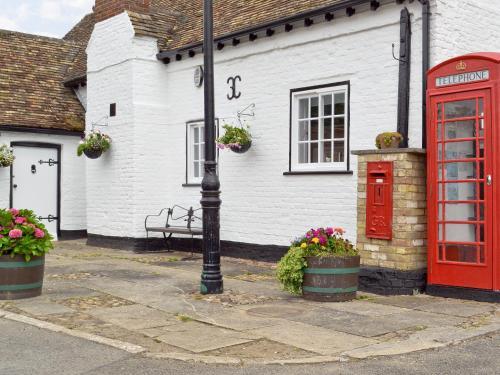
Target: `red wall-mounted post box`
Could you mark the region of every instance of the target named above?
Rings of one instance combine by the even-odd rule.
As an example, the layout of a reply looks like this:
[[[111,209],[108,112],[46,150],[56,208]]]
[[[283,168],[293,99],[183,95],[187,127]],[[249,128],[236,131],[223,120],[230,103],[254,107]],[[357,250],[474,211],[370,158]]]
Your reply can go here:
[[[393,162],[389,161],[382,162],[367,162],[367,180],[366,225],[366,236],[369,238],[392,240],[393,202]]]

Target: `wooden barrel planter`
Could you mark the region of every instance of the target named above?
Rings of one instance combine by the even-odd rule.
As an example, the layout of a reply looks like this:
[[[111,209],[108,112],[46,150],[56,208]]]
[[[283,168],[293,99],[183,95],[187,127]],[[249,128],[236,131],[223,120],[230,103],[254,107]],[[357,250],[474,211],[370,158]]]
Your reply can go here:
[[[303,296],[305,299],[325,302],[335,302],[348,301],[355,298],[358,287],[360,260],[360,256],[349,256],[347,257],[307,257],[306,260],[308,265],[304,272],[303,289]]]
[[[44,272],[45,256],[34,257],[27,263],[23,256],[16,256],[12,258],[10,255],[4,255],[0,257],[0,300],[10,300],[34,297],[41,295],[43,282]]]

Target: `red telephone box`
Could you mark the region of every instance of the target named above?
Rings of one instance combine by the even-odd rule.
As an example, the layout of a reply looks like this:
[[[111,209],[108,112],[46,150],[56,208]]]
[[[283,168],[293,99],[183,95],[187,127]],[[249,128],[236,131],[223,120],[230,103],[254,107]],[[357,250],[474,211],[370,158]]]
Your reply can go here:
[[[431,69],[428,74],[427,114],[428,182],[428,284],[440,285],[491,290],[500,290],[500,98],[500,53],[479,53],[453,58]]]

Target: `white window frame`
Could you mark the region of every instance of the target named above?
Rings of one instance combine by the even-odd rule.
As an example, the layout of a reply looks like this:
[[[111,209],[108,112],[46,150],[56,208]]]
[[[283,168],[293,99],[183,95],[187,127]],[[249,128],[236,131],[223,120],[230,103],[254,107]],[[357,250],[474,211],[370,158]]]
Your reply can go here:
[[[193,121],[186,122],[186,185],[200,185],[202,182],[204,174],[204,154],[200,148],[200,153],[198,161],[200,162],[200,172],[201,172],[199,177],[194,177],[194,145],[194,128],[197,128],[201,130],[200,135],[204,134],[203,135],[203,142],[198,142],[198,145],[205,145],[204,132],[204,120],[197,120]],[[218,120],[216,119],[215,125],[216,127],[215,136],[218,137]],[[218,159],[218,150],[215,157]]]
[[[349,172],[349,107],[350,103],[349,82],[327,85],[309,89],[309,88],[292,90],[291,95],[291,125],[290,134],[290,172]],[[344,152],[344,162],[321,162],[323,150],[321,144],[324,129],[321,125],[321,120],[324,108],[321,101],[322,95],[327,94],[332,94],[333,99],[335,93],[344,93],[345,97],[345,107],[343,115],[334,115],[334,103],[332,99],[332,118],[339,117],[344,117]],[[318,162],[314,163],[299,163],[299,112],[300,108],[299,103],[300,99],[309,98],[318,97],[319,102],[318,124],[319,122],[318,147]],[[334,121],[332,121],[332,146],[335,142],[334,135]],[[310,113],[306,121],[310,121],[311,118]]]

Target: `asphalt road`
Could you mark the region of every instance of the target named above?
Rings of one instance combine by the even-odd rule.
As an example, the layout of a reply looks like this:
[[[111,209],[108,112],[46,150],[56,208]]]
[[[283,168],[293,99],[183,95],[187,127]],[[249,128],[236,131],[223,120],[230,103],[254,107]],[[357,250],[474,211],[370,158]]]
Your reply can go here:
[[[441,375],[450,374],[456,375],[461,374],[500,374],[500,332],[494,335],[479,338],[457,346],[393,357],[320,365],[296,366],[228,366],[193,364],[176,361],[147,359],[139,355],[134,355],[85,340],[43,330],[16,322],[0,319],[0,375],[43,375],[47,374],[68,375],[84,374],[89,375],[153,375],[171,374],[182,375],[186,374],[207,375],[249,375],[350,374],[384,375],[395,374],[437,374]]]

